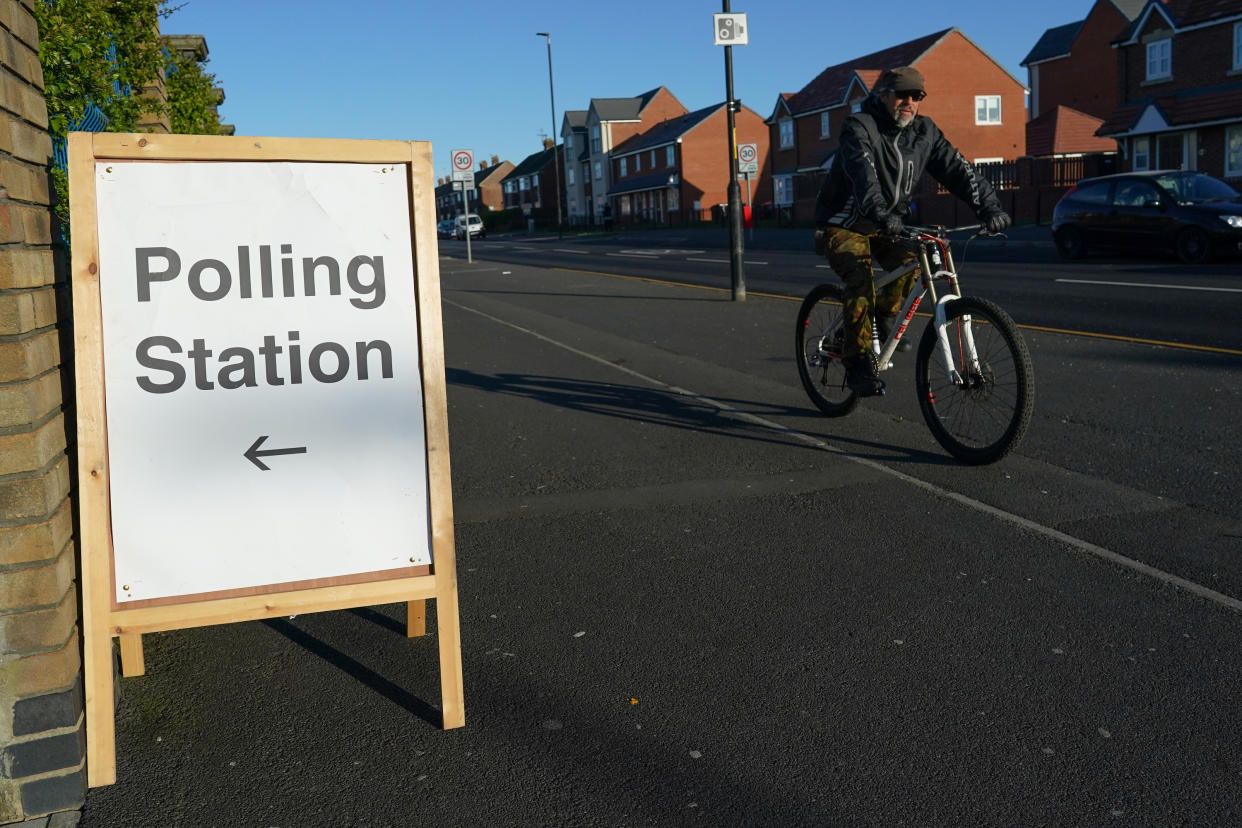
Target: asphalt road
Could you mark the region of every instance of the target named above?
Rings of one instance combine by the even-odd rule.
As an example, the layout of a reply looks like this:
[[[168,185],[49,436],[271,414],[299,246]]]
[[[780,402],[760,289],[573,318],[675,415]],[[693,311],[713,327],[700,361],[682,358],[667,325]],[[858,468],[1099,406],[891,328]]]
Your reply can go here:
[[[1242,714],[1234,695],[1242,677],[1242,485],[1236,419],[1242,387],[1237,355],[1028,330],[1038,379],[1036,420],[1017,454],[994,466],[967,469],[948,458],[928,435],[913,398],[910,366],[894,369],[892,393],[839,421],[818,416],[802,396],[791,360],[794,301],[763,296],[732,304],[722,290],[666,283],[646,259],[628,277],[622,267],[549,266],[512,254],[441,260],[466,692],[466,728],[438,731],[435,641],[403,638],[401,605],[147,636],[147,677],[121,681],[118,784],[90,791],[81,826],[597,825],[1236,824],[1242,817]]]

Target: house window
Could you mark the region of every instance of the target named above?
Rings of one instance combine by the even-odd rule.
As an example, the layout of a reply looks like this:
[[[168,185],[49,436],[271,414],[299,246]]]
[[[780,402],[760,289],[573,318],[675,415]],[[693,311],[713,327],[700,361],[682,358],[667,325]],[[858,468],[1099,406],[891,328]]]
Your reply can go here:
[[[788,149],[794,147],[794,136],[793,121],[790,117],[778,121],[779,131],[779,145],[781,149]]]
[[[538,174],[534,174],[531,179],[531,185],[533,189],[539,186],[539,178]]]
[[[627,159],[622,157],[619,161],[619,176],[624,177],[628,174],[627,165]]]
[[[820,114],[820,138],[826,138],[830,137],[830,119],[828,111]]]
[[[575,172],[573,168],[569,168],[566,172],[567,176],[567,184],[572,187],[575,183]]]
[[[524,176],[519,179],[519,190],[524,191],[529,190],[529,178]]]
[[[1146,44],[1146,80],[1162,79],[1171,77],[1171,37]]]
[[[1242,125],[1229,127],[1226,131],[1225,172],[1228,177],[1242,177]]]
[[[1141,137],[1133,139],[1133,147],[1132,170],[1146,170],[1150,169],[1150,139],[1147,137]]]
[[[773,177],[774,187],[774,204],[781,206],[787,206],[793,203],[793,175],[782,175]]]
[[[863,98],[858,98],[851,101],[851,113],[856,114],[860,113],[863,100]]]
[[[597,153],[601,152],[601,137],[600,126],[596,125],[591,127],[591,150],[593,153]]]
[[[675,166],[675,147],[671,145],[666,148],[666,166],[672,167]]]
[[[597,161],[594,164],[594,179],[598,180],[602,179],[602,167],[601,162]]]
[[[1002,124],[1001,112],[1001,97],[997,95],[975,96],[976,125]]]
[[[667,192],[667,209],[670,211],[674,211],[679,209],[679,194],[677,188],[670,188]]]
[[[654,170],[656,166],[656,150],[652,149],[650,152],[650,167]]]
[[[572,152],[573,146],[573,135],[565,136],[565,150],[567,154]]]
[[[634,156],[635,164],[635,172],[639,172],[642,168],[641,161],[641,154]]]
[[[1242,21],[1234,24],[1233,37],[1233,57],[1232,68],[1235,70],[1242,70]]]

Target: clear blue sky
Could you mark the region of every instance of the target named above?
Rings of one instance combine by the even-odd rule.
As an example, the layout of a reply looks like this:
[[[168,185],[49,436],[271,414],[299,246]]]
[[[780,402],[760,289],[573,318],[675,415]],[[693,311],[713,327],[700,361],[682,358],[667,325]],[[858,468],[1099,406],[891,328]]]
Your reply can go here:
[[[203,34],[208,42],[211,70],[228,95],[220,114],[240,135],[431,140],[437,177],[448,174],[451,149],[474,149],[476,160],[494,155],[517,163],[541,147],[541,134],[553,132],[545,41],[535,32],[551,32],[557,131],[565,109],[586,109],[592,97],[631,97],[663,84],[691,111],[725,100],[723,48],[713,45],[711,15],[721,11],[722,3],[693,0],[635,0],[614,4],[544,0],[357,0],[331,3],[308,0],[170,0],[183,6],[160,24],[166,34]],[[1025,85],[1027,72],[1019,64],[1045,29],[1085,18],[1094,0],[952,0],[948,3],[907,0],[808,3],[804,0],[732,0],[731,10],[748,14],[750,45],[733,48],[735,95],[766,119],[781,92],[796,92],[825,67],[954,25]]]

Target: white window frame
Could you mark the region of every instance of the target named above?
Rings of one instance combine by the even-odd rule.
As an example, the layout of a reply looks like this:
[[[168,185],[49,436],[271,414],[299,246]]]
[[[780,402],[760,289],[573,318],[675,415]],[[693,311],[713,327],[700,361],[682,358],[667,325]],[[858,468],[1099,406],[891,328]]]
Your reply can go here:
[[[675,148],[673,145],[669,145],[666,149],[666,166],[670,167],[674,167],[676,163],[675,156]]]
[[[1146,43],[1146,81],[1167,79],[1172,77],[1172,37]]]
[[[1242,125],[1232,125],[1225,130],[1225,174],[1229,177],[1242,177]],[[1231,160],[1235,162],[1231,166]]]
[[[531,178],[531,185],[532,189],[539,186],[539,174],[534,174]]]
[[[641,171],[642,167],[641,160],[641,154],[634,155],[635,163],[634,169],[636,173]]]
[[[600,161],[594,161],[594,180],[602,180],[602,165]]]
[[[1132,138],[1131,155],[1131,169],[1136,171],[1151,170],[1151,139],[1147,136],[1140,136]]]
[[[602,151],[602,146],[601,129],[599,125],[595,125],[591,127],[591,151],[594,153],[598,153]]]
[[[567,181],[567,185],[571,186],[575,185],[575,170],[571,167],[566,170]]]
[[[657,161],[656,150],[652,149],[650,152],[650,165],[651,169],[655,169],[657,165]]]
[[[830,117],[830,113],[826,111],[821,113],[820,114],[820,138],[828,138],[831,136]]]
[[[850,105],[851,113],[853,114],[857,114],[861,112],[861,108],[864,98],[857,98],[852,100]]]
[[[975,124],[984,126],[991,125],[999,125],[1003,123],[1002,110],[1002,99],[1000,95],[975,95]],[[983,118],[979,117],[982,109]],[[992,103],[996,104],[993,109]]]
[[[778,206],[789,206],[793,204],[793,175],[778,175],[773,177],[774,193],[774,204]]]
[[[779,148],[783,150],[793,148],[794,146],[794,124],[792,118],[783,118],[778,120],[779,142]]]
[[[624,177],[628,175],[627,162],[627,158],[619,158],[619,177]]]
[[[519,191],[525,191],[529,189],[529,177],[524,176],[519,179]]]

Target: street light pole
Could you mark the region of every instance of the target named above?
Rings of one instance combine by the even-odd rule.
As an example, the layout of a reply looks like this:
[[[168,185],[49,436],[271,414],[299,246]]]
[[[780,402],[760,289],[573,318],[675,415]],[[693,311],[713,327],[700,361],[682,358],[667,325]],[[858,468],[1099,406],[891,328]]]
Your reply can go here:
[[[726,98],[728,141],[730,168],[727,188],[731,275],[731,293],[733,301],[746,301],[746,292],[743,263],[742,218],[742,210],[738,177],[738,165],[735,120],[736,105],[733,87],[732,46],[724,45],[726,84]],[[730,0],[723,0],[722,12],[726,14],[730,13]]]
[[[552,126],[553,148],[554,183],[556,192],[557,218],[557,227],[558,239],[562,237],[562,215],[560,162],[557,157],[557,137],[551,48],[550,41],[550,33],[540,32],[535,35],[545,37],[547,46]]]

